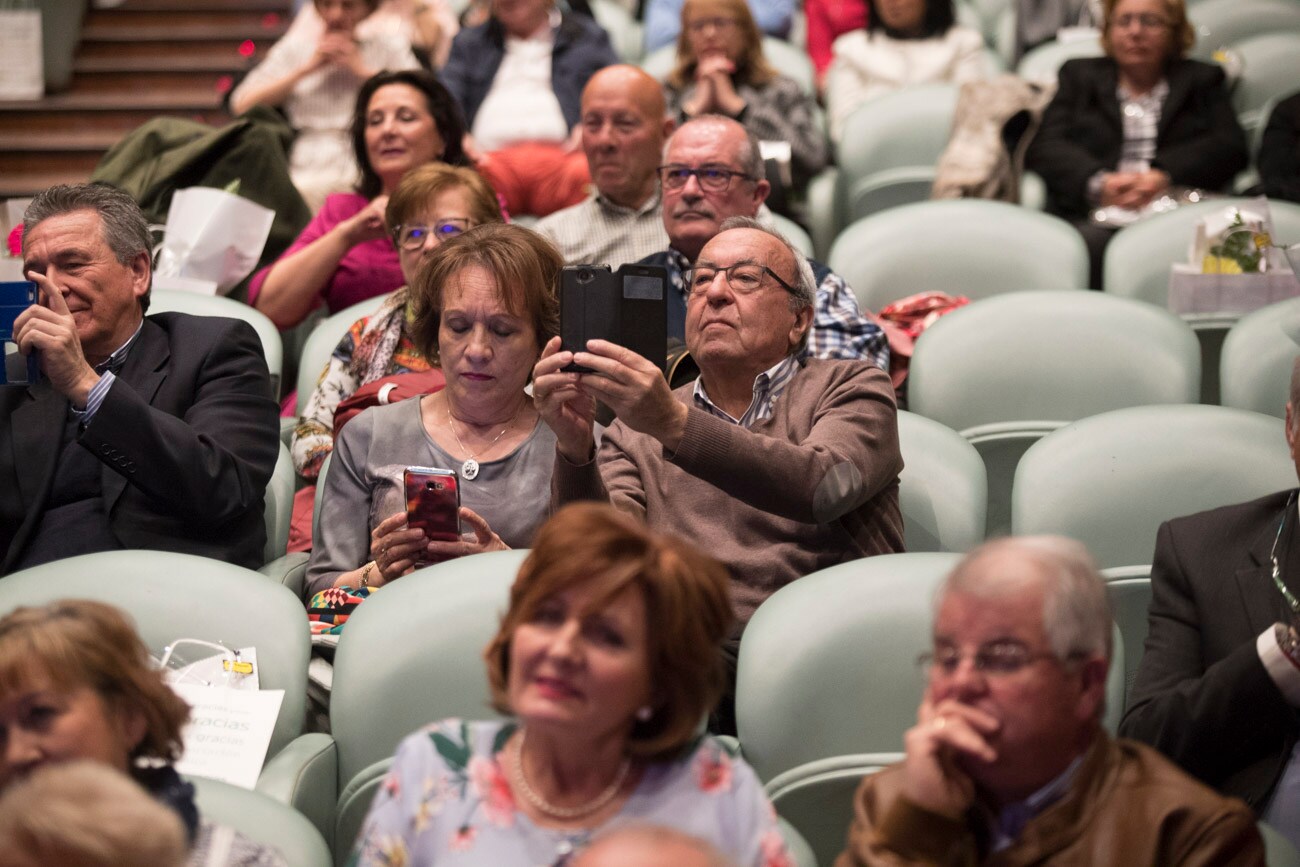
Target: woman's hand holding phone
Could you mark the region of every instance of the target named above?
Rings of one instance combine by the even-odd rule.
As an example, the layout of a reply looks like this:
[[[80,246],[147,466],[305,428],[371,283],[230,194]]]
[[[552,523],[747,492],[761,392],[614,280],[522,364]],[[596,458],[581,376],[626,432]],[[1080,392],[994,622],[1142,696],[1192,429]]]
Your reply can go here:
[[[426,544],[424,532],[417,528],[410,528],[407,523],[407,513],[403,511],[395,513],[382,521],[371,531],[370,558],[375,562],[377,575],[372,577],[368,583],[373,587],[381,586],[412,571],[420,554],[424,551]]]

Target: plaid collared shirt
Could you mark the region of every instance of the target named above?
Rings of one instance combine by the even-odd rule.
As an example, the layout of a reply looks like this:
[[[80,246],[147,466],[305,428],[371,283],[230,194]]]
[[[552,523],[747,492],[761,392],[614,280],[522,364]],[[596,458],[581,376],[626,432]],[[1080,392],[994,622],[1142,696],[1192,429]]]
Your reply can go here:
[[[1151,91],[1139,96],[1133,96],[1121,85],[1117,87],[1116,95],[1119,102],[1123,129],[1123,139],[1120,159],[1117,167],[1119,171],[1147,171],[1155,155],[1159,123],[1164,102],[1168,95],[1169,87],[1167,80],[1162,79]]]
[[[810,259],[815,278],[819,280],[814,301],[814,315],[806,349],[798,356],[831,359],[865,360],[887,372],[889,368],[889,348],[886,336],[881,328],[861,313],[854,295],[844,280],[823,265]],[[683,273],[691,267],[690,261],[679,251],[669,247],[667,267],[670,284],[688,301]]]
[[[653,196],[639,208],[628,208],[612,203],[602,195],[596,194],[577,204],[545,217],[536,224],[536,230],[551,240],[559,249],[566,264],[605,264],[615,269],[625,263],[633,263],[665,248],[669,241],[662,220],[660,195],[657,189]]]
[[[740,418],[735,418],[712,402],[706,392],[702,378],[696,378],[694,388],[694,399],[697,406],[715,416],[748,429],[755,423],[771,417],[774,405],[801,365],[799,359],[794,356],[789,356],[756,376],[753,387],[753,397],[750,405]]]

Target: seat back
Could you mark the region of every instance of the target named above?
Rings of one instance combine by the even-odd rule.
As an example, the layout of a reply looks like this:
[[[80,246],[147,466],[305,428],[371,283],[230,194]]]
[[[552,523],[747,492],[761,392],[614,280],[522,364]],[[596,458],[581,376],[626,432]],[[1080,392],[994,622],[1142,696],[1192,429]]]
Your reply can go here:
[[[1051,41],[1038,46],[1026,53],[1017,66],[1016,73],[1025,80],[1032,82],[1055,84],[1060,68],[1066,61],[1077,58],[1100,57],[1104,53],[1098,36],[1093,38],[1073,39],[1063,42]]]
[[[261,689],[281,689],[285,692],[268,751],[271,757],[302,731],[305,711],[305,694],[310,642],[308,625],[301,602],[284,587],[249,569],[212,559],[173,552],[126,550],[82,555],[15,572],[0,582],[0,615],[22,606],[40,605],[66,598],[91,599],[117,606],[129,614],[145,644],[158,656],[166,645],[180,638],[197,638],[220,643],[230,648],[255,647],[260,668],[259,679]]]
[[[249,323],[258,335],[272,380],[272,393],[278,400],[281,376],[283,371],[283,343],[277,327],[267,316],[249,305],[224,296],[201,294],[177,290],[159,290],[151,291],[149,313],[178,312],[201,316],[214,316],[241,319]]]
[[[1011,484],[1019,458],[1039,438],[1064,424],[1092,414],[1129,406],[1195,402],[1199,394],[1201,357],[1196,335],[1178,316],[1148,304],[1093,292],[1044,291],[1015,293],[984,299],[942,317],[924,332],[916,344],[909,370],[909,407],[964,434],[982,454],[988,474],[990,533],[1005,533],[1009,529]]]
[[[982,541],[985,535],[987,492],[986,471],[977,451],[955,431],[937,422],[907,411],[898,411],[899,446],[905,464],[900,476],[899,501],[904,522],[906,550],[910,552],[966,551]]]
[[[197,806],[202,817],[234,829],[253,841],[274,847],[283,856],[286,863],[295,867],[331,867],[333,859],[324,839],[307,818],[289,806],[260,793],[211,779],[193,777],[189,780],[195,785]]]
[[[1107,246],[1103,261],[1103,283],[1106,293],[1140,300],[1167,308],[1170,265],[1186,262],[1197,222],[1208,214],[1220,212],[1230,207],[1258,210],[1258,201],[1247,198],[1217,198],[1183,206],[1173,211],[1144,219],[1117,232]],[[1267,202],[1273,224],[1273,237],[1284,243],[1300,242],[1300,205],[1274,199]]]
[[[372,315],[389,296],[383,295],[359,302],[327,317],[317,324],[305,341],[298,362],[297,387],[299,407],[303,406],[316,386],[334,350],[354,323],[359,319]]]
[[[264,518],[267,540],[263,555],[263,563],[268,563],[286,553],[291,519],[293,497],[295,492],[296,476],[291,456],[286,446],[281,441],[276,464],[264,495]]]
[[[1270,102],[1296,91],[1296,59],[1300,54],[1300,33],[1292,28],[1279,32],[1267,32],[1237,41],[1231,47],[1239,55],[1243,65],[1242,75],[1233,88],[1232,99],[1242,126],[1249,132],[1266,122],[1262,109]],[[1242,16],[1252,15],[1247,9],[1241,9]]]
[[[1210,61],[1214,52],[1223,48],[1230,48],[1240,41],[1263,34],[1300,31],[1300,6],[1289,0],[1205,0],[1188,9],[1188,17],[1196,32],[1196,42],[1191,52],[1193,58]]]
[[[596,21],[608,34],[615,51],[622,62],[634,64],[639,61],[643,53],[643,38],[642,25],[632,15],[625,6],[613,0],[592,0],[591,7],[592,13]]]
[[[1085,542],[1101,568],[1150,563],[1158,525],[1171,518],[1250,499],[1294,485],[1295,471],[1279,420],[1255,413],[1216,406],[1172,405],[1127,408],[1082,419],[1042,438],[1025,453],[1014,476],[1010,525],[1014,534],[1059,533]]]
[[[1136,565],[1129,567],[1120,567],[1103,570],[1107,581],[1107,591],[1116,625],[1123,637],[1125,647],[1124,694],[1125,702],[1135,680],[1137,669],[1142,657],[1148,628],[1148,611],[1152,596],[1149,565]]]
[[[1257,822],[1265,847],[1265,861],[1268,867],[1300,867],[1300,853],[1287,837],[1283,836],[1279,831],[1263,821]]]
[[[1284,418],[1284,407],[1289,398],[1290,380],[1294,362],[1300,351],[1297,341],[1300,336],[1300,299],[1289,299],[1261,309],[1242,317],[1227,334],[1221,352],[1220,384],[1222,404]]]
[[[391,756],[400,740],[423,725],[448,717],[484,718],[497,716],[490,706],[483,651],[495,633],[508,602],[508,591],[528,550],[515,550],[464,557],[428,567],[406,577],[371,597],[352,615],[338,645],[335,655],[330,711],[331,730],[338,745],[340,791],[364,768]]]
[[[841,220],[844,225],[889,207],[928,199],[937,162],[947,145],[958,95],[958,86],[951,84],[932,84],[914,86],[874,98],[860,106],[845,120],[838,150],[839,173],[838,177]]]
[[[925,681],[915,662],[918,655],[929,648],[933,593],[961,556],[955,553],[912,553],[878,556],[845,563],[808,575],[780,589],[760,606],[749,623],[740,647],[736,691],[737,727],[745,758],[765,782],[785,771],[814,760],[851,753],[901,751],[903,732],[913,724]]]
[[[818,864],[830,865],[844,849],[847,833],[854,816],[854,797],[863,778],[903,759],[901,753],[883,753],[840,756],[808,763],[781,774],[767,784],[766,790],[780,816],[797,829],[810,847]]]
[[[1081,289],[1087,286],[1088,261],[1086,248],[1077,230],[1059,218],[1004,202],[967,199],[934,201],[902,206],[861,220],[846,228],[833,244],[827,264],[852,287],[861,307],[873,311],[916,292],[937,291],[974,300],[1004,293],[1036,289]]]
[[[771,213],[773,223],[778,231],[803,255],[810,258],[814,256],[813,243],[807,231],[801,226],[789,218],[777,213]]]

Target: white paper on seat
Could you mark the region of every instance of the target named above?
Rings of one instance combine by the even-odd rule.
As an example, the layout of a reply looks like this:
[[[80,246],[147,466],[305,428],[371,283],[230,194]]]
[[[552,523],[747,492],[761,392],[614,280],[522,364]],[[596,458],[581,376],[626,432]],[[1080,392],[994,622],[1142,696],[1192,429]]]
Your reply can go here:
[[[183,774],[212,778],[249,789],[254,788],[261,771],[284,696],[284,690],[249,691],[174,682],[171,686],[192,708],[191,717],[182,734],[184,753],[176,768]]]

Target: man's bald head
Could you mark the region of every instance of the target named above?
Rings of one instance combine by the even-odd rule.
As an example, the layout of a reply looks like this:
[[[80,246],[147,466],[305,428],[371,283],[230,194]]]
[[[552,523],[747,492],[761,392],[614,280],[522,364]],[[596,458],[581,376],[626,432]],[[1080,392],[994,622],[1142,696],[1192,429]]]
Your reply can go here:
[[[638,67],[627,65],[614,65],[600,70],[588,82],[582,94],[582,141],[593,181],[601,194],[617,204],[627,207],[639,207],[654,194],[657,182],[657,169],[664,142],[673,129],[673,122],[667,117],[665,101],[661,84]]]
[[[706,841],[666,827],[646,825],[624,827],[601,836],[573,861],[573,867],[737,867],[736,863]]]

